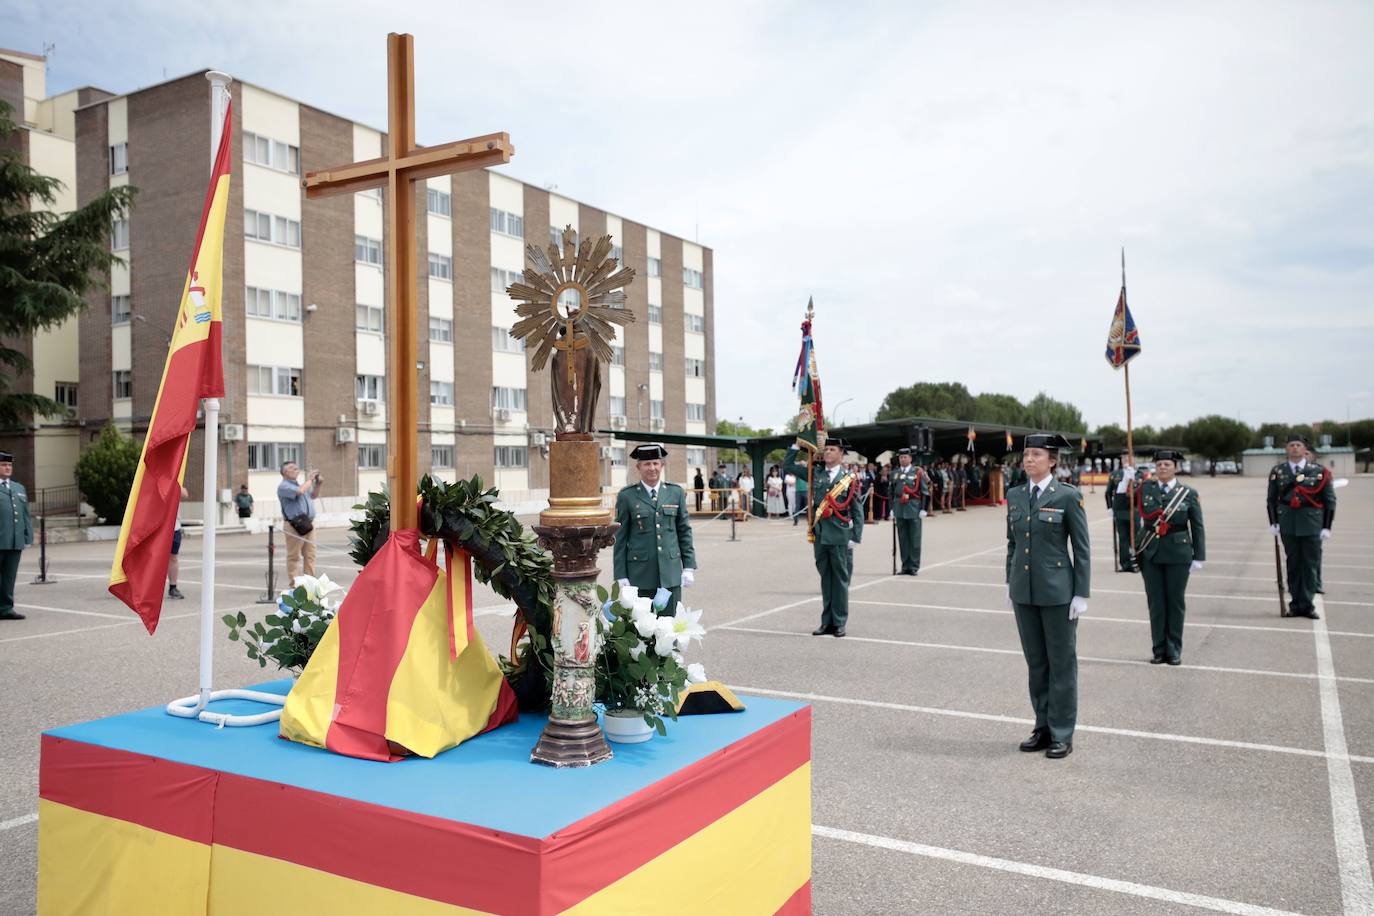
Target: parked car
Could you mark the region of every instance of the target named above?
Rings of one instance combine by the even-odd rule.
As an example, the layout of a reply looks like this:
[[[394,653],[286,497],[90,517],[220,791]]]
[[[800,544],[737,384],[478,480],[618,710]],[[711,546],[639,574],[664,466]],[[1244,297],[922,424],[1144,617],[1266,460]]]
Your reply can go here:
[[[1221,474],[1239,474],[1239,467],[1236,461],[1230,460],[1222,460],[1217,463],[1217,471]]]

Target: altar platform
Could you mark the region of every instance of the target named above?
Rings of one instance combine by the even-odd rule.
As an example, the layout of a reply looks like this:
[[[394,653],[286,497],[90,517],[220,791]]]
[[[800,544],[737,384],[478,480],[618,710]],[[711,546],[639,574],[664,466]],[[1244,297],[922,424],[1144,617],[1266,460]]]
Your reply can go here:
[[[45,732],[41,740],[38,901],[40,914],[167,914],[692,913],[809,913],[811,864],[810,707],[748,695],[743,713],[684,717],[645,745],[612,745],[615,759],[592,768],[559,770],[528,763],[545,719],[530,715],[437,756],[382,763],[349,758],[282,740],[275,725],[228,729],[171,717],[158,707]],[[258,710],[230,700],[213,707],[226,713]],[[279,680],[254,689],[285,693],[291,682]]]

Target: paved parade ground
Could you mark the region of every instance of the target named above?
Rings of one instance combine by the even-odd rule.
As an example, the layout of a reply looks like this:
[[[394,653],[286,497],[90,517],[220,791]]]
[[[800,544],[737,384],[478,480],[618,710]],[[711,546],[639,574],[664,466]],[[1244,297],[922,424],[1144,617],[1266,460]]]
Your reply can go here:
[[[1151,666],[1147,612],[1139,577],[1112,572],[1110,522],[1101,491],[1085,494],[1093,538],[1092,598],[1079,628],[1080,710],[1073,755],[1058,762],[1016,750],[1032,727],[1025,666],[1004,589],[1005,517],[1002,508],[975,508],[926,523],[922,572],[917,579],[891,577],[891,524],[870,525],[858,550],[847,638],[811,637],[820,613],[817,578],[802,528],[754,519],[732,531],[729,522],[695,522],[699,584],[684,595],[710,627],[704,646],[688,655],[738,691],[804,700],[813,704],[814,907],[817,913],[971,913],[1374,912],[1366,823],[1374,820],[1374,478],[1363,476],[1341,491],[1335,531],[1325,550],[1323,620],[1280,619],[1262,478],[1186,479],[1201,492],[1207,525],[1207,564],[1190,582],[1182,667]],[[50,547],[51,586],[32,586],[38,551],[26,551],[16,598],[27,621],[0,624],[0,674],[5,688],[0,738],[0,914],[34,910],[39,733],[44,729],[156,704],[196,691],[200,540],[189,538],[183,551],[181,587],[188,600],[168,603],[155,638],[104,590],[112,542]],[[217,605],[254,614],[263,589],[264,535],[222,535]],[[216,652],[216,685],[225,688],[267,678],[220,629]],[[479,586],[477,622],[491,647],[506,650],[512,609]],[[346,585],[355,574],[341,529],[321,531],[320,570]]]

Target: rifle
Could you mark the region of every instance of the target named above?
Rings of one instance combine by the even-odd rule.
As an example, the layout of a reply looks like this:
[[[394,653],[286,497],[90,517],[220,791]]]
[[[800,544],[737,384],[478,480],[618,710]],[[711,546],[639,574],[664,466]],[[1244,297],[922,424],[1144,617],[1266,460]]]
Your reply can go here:
[[[1291,616],[1286,602],[1284,598],[1285,588],[1281,554],[1280,552],[1279,537],[1275,536],[1274,543],[1276,574],[1276,580],[1280,609],[1280,616],[1285,618]]]
[[[1113,509],[1110,516],[1113,546],[1112,544],[1112,551],[1113,563],[1115,572],[1121,572],[1118,530]]]
[[[898,562],[897,521],[895,517],[891,519],[892,537],[892,576],[898,575]]]

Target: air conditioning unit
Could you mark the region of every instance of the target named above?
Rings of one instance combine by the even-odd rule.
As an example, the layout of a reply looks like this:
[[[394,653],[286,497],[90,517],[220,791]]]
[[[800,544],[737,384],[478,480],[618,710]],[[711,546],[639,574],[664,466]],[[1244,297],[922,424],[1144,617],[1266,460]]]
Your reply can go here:
[[[229,442],[243,441],[245,434],[244,425],[235,423],[227,423],[222,425],[221,430],[222,441]]]
[[[665,419],[661,417],[654,417],[656,418],[651,418],[650,425],[651,430],[656,431],[663,431],[665,428]]]
[[[548,440],[547,434],[541,431],[536,431],[531,434],[531,443],[533,446],[542,448],[547,444]]]
[[[496,408],[493,412],[494,417],[497,421],[504,422],[510,421],[512,414],[511,410],[507,408]]]
[[[367,400],[360,403],[362,414],[370,416],[374,416],[378,414],[380,409],[380,405],[378,401],[372,400]]]
[[[614,429],[625,429],[627,425],[626,417],[622,415],[615,415],[610,418],[611,427]]]
[[[336,444],[341,445],[356,442],[356,429],[352,427],[340,427],[336,429]]]
[[[612,457],[612,448],[608,446],[602,446],[600,449],[600,458],[607,459]]]

